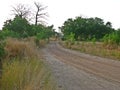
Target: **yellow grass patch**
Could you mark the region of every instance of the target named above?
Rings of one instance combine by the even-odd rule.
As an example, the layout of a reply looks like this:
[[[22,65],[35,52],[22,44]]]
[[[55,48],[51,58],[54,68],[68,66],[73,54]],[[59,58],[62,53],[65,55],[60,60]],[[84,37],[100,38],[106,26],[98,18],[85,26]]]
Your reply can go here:
[[[120,46],[117,47],[119,48],[114,48],[112,49],[106,48],[102,42],[98,42],[94,43],[90,42],[76,42],[76,44],[71,45],[70,48],[76,50],[86,53],[96,55],[98,56],[110,58],[120,60]],[[68,45],[64,42],[61,42],[61,43],[64,47],[69,48],[69,46],[66,46]]]
[[[3,61],[2,74],[2,78],[0,80],[0,90],[55,90],[56,86],[51,75],[51,73],[48,68],[43,62],[41,59],[42,55],[40,51],[41,50],[37,48],[34,42],[34,39],[25,40],[21,40],[10,38],[6,40],[5,51],[6,49],[6,57]]]

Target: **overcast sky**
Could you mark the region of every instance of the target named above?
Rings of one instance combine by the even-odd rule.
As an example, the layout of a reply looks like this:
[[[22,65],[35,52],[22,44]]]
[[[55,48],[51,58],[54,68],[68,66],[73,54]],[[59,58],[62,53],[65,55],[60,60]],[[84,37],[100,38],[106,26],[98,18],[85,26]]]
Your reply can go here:
[[[30,5],[28,6],[32,6],[34,1],[41,2],[44,6],[48,6],[47,11],[49,15],[48,20],[48,24],[51,25],[51,24],[55,25],[55,28],[62,25],[66,19],[67,20],[69,18],[73,18],[77,16],[92,17],[98,17],[104,19],[105,22],[110,21],[112,23],[113,27],[117,29],[118,28],[120,27],[120,10],[119,12],[120,6],[120,0],[1,0],[0,5],[0,28],[1,28],[5,20],[9,19],[13,16],[11,14],[12,6],[16,6],[15,5],[20,3]]]

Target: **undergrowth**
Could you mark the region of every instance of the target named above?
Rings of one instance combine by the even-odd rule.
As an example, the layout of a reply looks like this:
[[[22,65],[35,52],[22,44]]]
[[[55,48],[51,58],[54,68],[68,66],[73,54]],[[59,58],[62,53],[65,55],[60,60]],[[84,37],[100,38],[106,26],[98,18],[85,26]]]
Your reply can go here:
[[[108,47],[104,46],[104,43],[100,42],[96,42],[95,44],[91,42],[78,42],[75,44],[71,45],[71,48],[69,49],[72,49],[80,51],[84,53],[86,53],[98,56],[109,58],[113,59],[120,60],[120,46],[117,46],[117,48],[106,48]],[[68,45],[64,42],[60,42],[62,43],[60,44],[66,48],[69,48],[69,46],[66,46]]]
[[[2,61],[2,76],[0,80],[0,90],[56,90],[55,88],[55,84],[52,78],[51,73],[48,68],[44,63],[42,59],[42,55],[41,55],[39,50],[36,46],[34,42],[34,39],[30,40],[21,40],[10,38],[5,41],[6,43],[5,47],[4,45],[5,53],[6,51],[5,57]]]

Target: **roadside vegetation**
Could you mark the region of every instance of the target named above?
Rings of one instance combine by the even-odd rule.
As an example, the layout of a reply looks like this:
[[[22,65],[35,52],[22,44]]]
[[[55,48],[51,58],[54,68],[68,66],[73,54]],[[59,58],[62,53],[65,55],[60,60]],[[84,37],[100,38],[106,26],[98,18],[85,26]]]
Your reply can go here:
[[[46,24],[40,23],[43,21],[39,19],[41,19],[44,17],[45,13],[41,13],[41,11],[39,11],[33,15],[36,15],[35,22],[36,23],[32,23],[29,21],[30,13],[32,11],[28,11],[31,9],[27,9],[25,5],[19,4],[19,5],[13,8],[14,14],[14,18],[9,20],[6,20],[2,29],[1,31],[0,29],[0,90],[56,90],[56,86],[54,81],[51,75],[51,73],[49,69],[44,62],[43,57],[41,52],[41,48],[46,45],[49,41],[49,38],[53,36],[55,32],[53,28],[53,25],[49,26],[44,25]],[[41,4],[36,2],[34,3],[37,8],[43,11],[45,10]],[[40,15],[42,15],[42,18],[41,17]]]
[[[83,42],[79,41],[81,42],[76,41],[75,43],[70,46],[68,46],[68,44],[64,41],[60,42],[60,43],[63,47],[75,50],[85,53],[98,56],[102,57],[109,58],[117,60],[120,60],[120,46],[117,46],[117,48],[111,49],[111,47],[109,46],[104,45],[104,43],[100,42],[95,42],[95,45],[93,42],[89,42],[81,41]]]
[[[116,30],[113,28],[111,22],[104,23],[104,21],[100,18],[94,17],[96,18],[87,18],[77,17],[74,19],[71,18],[64,22],[63,26],[59,27],[63,35],[61,44],[65,47],[68,48],[78,50],[82,52],[91,54],[104,57],[120,60],[120,29]]]
[[[42,90],[40,89],[47,90],[49,88],[51,90],[53,90],[55,88],[55,84],[52,78],[51,73],[44,63],[43,64],[42,56],[39,51],[34,42],[32,38],[30,41],[26,40],[21,40],[9,38],[7,39],[6,40],[6,44],[4,48],[5,50],[5,56],[3,60],[2,61],[2,75],[0,81],[0,90]]]

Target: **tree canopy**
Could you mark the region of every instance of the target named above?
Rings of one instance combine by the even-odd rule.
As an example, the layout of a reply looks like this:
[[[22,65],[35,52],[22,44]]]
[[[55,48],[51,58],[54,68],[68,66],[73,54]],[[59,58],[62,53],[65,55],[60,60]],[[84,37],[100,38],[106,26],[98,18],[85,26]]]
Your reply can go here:
[[[105,24],[103,20],[103,19],[97,17],[93,18],[87,18],[77,17],[74,19],[70,18],[66,21],[64,23],[62,27],[60,27],[61,30],[64,35],[64,39],[65,38],[71,33],[75,34],[75,39],[78,40],[89,40],[93,38],[96,38],[98,40],[102,38],[107,34],[108,34],[114,31],[110,22],[108,22]]]
[[[18,33],[20,35],[21,35],[22,38],[23,36],[28,34],[30,31],[30,25],[28,21],[24,18],[22,18],[19,16],[14,16],[16,17],[12,20],[7,20],[4,24],[3,30],[8,30]]]
[[[16,37],[23,38],[31,36],[36,36],[36,35],[40,37],[42,38],[40,39],[48,38],[54,34],[54,30],[53,27],[54,29],[53,25],[49,26],[47,26],[44,24],[39,23],[44,21],[41,20],[41,18],[45,18],[43,17],[48,13],[43,12],[46,7],[44,7],[38,2],[37,4],[36,2],[34,3],[37,8],[37,11],[34,13],[34,11],[32,11],[24,5],[20,4],[19,4],[15,7],[13,7],[13,11],[15,16],[14,17],[13,19],[6,20],[4,23],[4,25],[1,32],[0,33],[0,37],[3,38],[10,36],[11,37]],[[33,13],[34,14],[33,16],[35,21],[36,22],[32,24],[29,20],[28,18],[30,17],[31,13]]]

